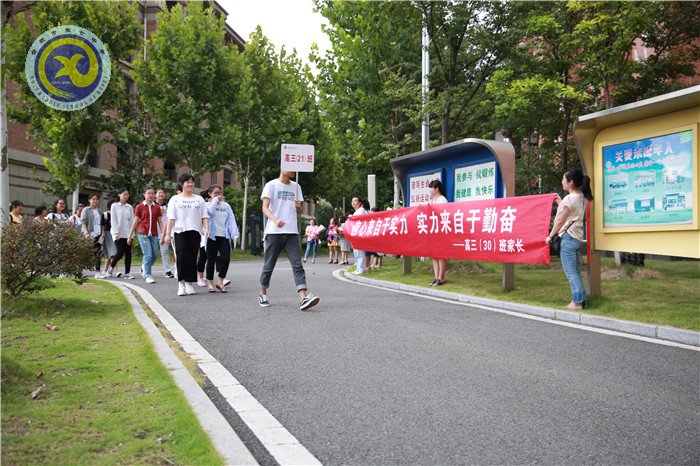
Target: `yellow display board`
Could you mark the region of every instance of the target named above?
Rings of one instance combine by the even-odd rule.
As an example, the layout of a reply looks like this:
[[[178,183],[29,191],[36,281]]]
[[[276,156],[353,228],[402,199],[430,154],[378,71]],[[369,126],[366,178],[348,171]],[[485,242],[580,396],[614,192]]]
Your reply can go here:
[[[700,114],[700,107],[606,128],[595,137],[592,169],[594,194],[594,219],[592,223],[595,249],[700,258],[700,231],[698,223],[698,207],[700,203],[698,152],[698,125]]]

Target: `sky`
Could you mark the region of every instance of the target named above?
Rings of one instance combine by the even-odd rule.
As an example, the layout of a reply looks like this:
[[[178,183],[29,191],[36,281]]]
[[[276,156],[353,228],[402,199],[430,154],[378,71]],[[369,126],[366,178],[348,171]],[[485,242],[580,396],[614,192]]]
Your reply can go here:
[[[263,32],[274,45],[278,52],[283,44],[289,52],[295,47],[300,58],[311,66],[315,73],[315,69],[308,59],[312,43],[316,41],[322,54],[330,47],[330,42],[321,29],[321,24],[328,23],[320,13],[313,13],[313,0],[216,0],[228,12],[227,24],[235,30],[244,40],[248,41],[249,35],[259,23]]]

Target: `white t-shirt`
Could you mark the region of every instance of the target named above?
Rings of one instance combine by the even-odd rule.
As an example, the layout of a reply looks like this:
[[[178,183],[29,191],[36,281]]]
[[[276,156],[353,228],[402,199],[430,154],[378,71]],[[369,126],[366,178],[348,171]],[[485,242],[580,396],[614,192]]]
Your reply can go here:
[[[101,235],[101,221],[100,212],[96,209],[91,209],[94,220],[93,223],[93,230],[91,233],[91,237],[93,238],[97,237]]]
[[[564,197],[557,208],[557,217],[566,205],[569,207],[569,214],[558,235],[559,237],[563,236],[564,232],[568,232],[571,237],[580,241],[584,240],[583,224],[585,213],[585,200],[583,194],[577,193],[573,194],[569,194]]]
[[[268,218],[264,234],[298,234],[297,213],[294,200],[304,201],[301,189],[296,182],[290,180],[290,184],[283,184],[279,179],[275,179],[268,182],[265,186],[261,195],[261,199],[270,198],[270,210],[276,218],[285,222],[282,228],[276,227],[278,226]]]
[[[169,201],[167,208],[167,218],[175,220],[172,233],[181,233],[187,231],[196,231],[201,232],[203,228],[202,224],[202,220],[208,217],[205,200],[200,196],[196,195],[188,197],[181,195],[174,195]]]
[[[435,198],[431,198],[429,201],[429,204],[437,204],[448,203],[447,199],[443,196],[441,195]]]

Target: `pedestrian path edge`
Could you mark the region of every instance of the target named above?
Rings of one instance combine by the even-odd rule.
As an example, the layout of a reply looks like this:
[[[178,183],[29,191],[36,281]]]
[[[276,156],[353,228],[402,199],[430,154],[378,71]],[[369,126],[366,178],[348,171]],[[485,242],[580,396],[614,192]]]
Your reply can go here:
[[[189,357],[196,362],[198,367],[264,447],[281,466],[294,465],[303,465],[314,466],[322,464],[266,409],[253,396],[226,368],[192,337],[189,333],[146,289],[130,284],[117,284],[138,294],[145,304]],[[183,366],[183,369],[209,405],[212,411],[211,416],[218,418],[226,425],[220,428],[226,429],[227,435],[222,438],[222,446],[236,452],[238,442],[253,462],[241,462],[238,458],[234,464],[258,464],[230,425],[216,407]],[[141,310],[143,316],[151,325],[166,346],[166,342],[147,314]],[[212,438],[219,433],[216,429],[210,431],[205,428]],[[235,436],[230,445],[225,442],[230,435]],[[172,352],[168,346],[169,351],[178,363],[182,364]]]
[[[465,304],[473,304],[526,315],[612,331],[691,346],[696,349],[700,348],[700,332],[657,325],[623,320],[577,312],[556,309],[532,305],[509,302],[473,296],[393,282],[379,280],[351,274],[345,268],[334,271],[336,278],[344,279],[355,282],[384,288],[453,301]]]
[[[130,304],[137,319],[151,339],[157,354],[192,408],[201,425],[210,438],[216,450],[223,458],[226,465],[257,465],[258,463],[228,422],[204,391],[197,383],[181,361],[180,361],[154,323],[137,300],[135,294],[141,294],[142,288],[132,285],[111,282],[119,288],[126,297]]]

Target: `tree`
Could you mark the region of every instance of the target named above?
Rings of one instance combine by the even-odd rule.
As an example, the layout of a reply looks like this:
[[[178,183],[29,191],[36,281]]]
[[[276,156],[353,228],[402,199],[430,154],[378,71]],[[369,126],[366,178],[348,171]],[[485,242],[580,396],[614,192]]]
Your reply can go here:
[[[155,125],[136,95],[132,95],[123,101],[116,113],[116,118],[111,133],[106,139],[116,147],[116,153],[112,155],[116,160],[116,166],[110,168],[110,174],[100,176],[101,184],[104,191],[115,193],[121,188],[126,188],[136,200],[146,186],[163,186],[167,180],[163,173],[155,170],[152,165],[156,152]]]
[[[239,138],[238,129],[232,124],[231,103],[232,91],[230,87],[233,78],[230,60],[233,52],[224,42],[224,20],[216,16],[213,8],[206,8],[205,2],[190,2],[184,7],[179,5],[158,14],[158,30],[153,33],[147,46],[146,57],[141,53],[133,64],[133,72],[144,108],[157,124],[153,126],[153,155],[174,164],[187,166],[195,176],[218,170],[228,160],[231,148]]]
[[[515,2],[418,2],[430,36],[431,61],[435,62],[430,75],[431,98],[428,107],[429,113],[439,115],[441,132],[440,143],[445,144],[454,140],[453,134],[457,129],[460,136],[480,134],[483,130],[480,106],[485,87],[492,74],[506,61],[521,38],[519,26],[524,8]]]
[[[40,2],[32,8],[32,29],[23,16],[18,17],[16,24],[4,30],[7,49],[5,71],[7,77],[20,86],[16,104],[9,105],[10,117],[28,125],[29,135],[35,140],[39,150],[49,153],[51,157],[45,159],[45,165],[53,177],[44,190],[58,195],[74,188],[73,204],[77,203],[77,192],[89,169],[85,162],[92,149],[99,144],[98,136],[109,129],[114,116],[109,110],[117,107],[119,102],[126,94],[123,79],[120,72],[120,61],[128,61],[140,42],[140,25],[137,18],[138,5],[134,3],[118,2],[91,2],[67,1],[63,2]],[[108,87],[97,101],[84,109],[69,112],[56,110],[45,105],[35,97],[24,78],[25,59],[31,45],[37,36],[47,30],[60,25],[75,25],[88,29],[101,39],[109,51],[113,71]]]
[[[406,154],[420,149],[421,102],[420,97],[420,34],[421,26],[420,11],[412,4],[405,2],[337,2],[317,0],[316,5],[331,24],[325,29],[333,47],[323,57],[315,53],[312,57],[319,71],[316,81],[321,107],[321,118],[330,129],[332,143],[342,159],[345,169],[343,185],[347,196],[360,195],[367,174],[376,174],[379,180],[377,197],[379,206],[392,205],[393,189],[393,176],[389,162],[391,158]]]

